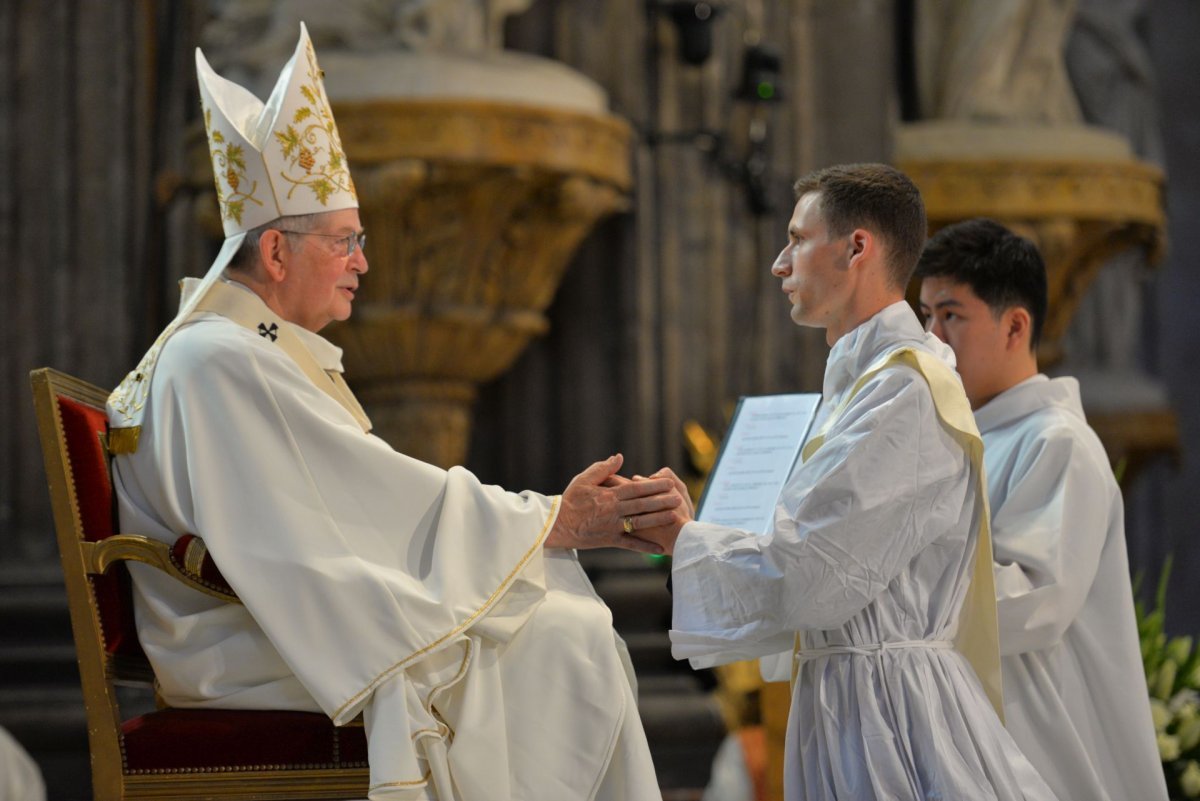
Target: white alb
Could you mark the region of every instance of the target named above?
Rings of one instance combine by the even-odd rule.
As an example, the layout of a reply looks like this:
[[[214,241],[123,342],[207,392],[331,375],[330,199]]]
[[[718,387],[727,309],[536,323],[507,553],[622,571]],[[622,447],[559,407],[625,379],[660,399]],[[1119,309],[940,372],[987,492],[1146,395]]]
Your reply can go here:
[[[802,644],[785,745],[785,796],[788,801],[915,801],[927,799],[1050,799],[1054,797],[1004,729],[967,660],[952,647],[969,581],[983,503],[970,459],[939,422],[927,381],[913,369],[898,367],[881,370],[863,386],[827,432],[824,445],[794,471],[779,499],[774,526],[765,536],[699,523],[687,523],[675,547],[673,653],[697,667],[790,651],[797,632]],[[899,348],[916,347],[953,365],[953,352],[920,327],[911,309],[903,302],[891,305],[837,341],[829,355],[817,428],[876,359]]]
[[[1006,719],[1011,734],[1062,801],[1164,801],[1167,795],[1150,712],[1134,613],[1125,537],[1122,499],[1102,444],[1085,420],[1076,379],[1037,375],[1005,391],[975,413],[985,444],[985,460],[991,506]]]

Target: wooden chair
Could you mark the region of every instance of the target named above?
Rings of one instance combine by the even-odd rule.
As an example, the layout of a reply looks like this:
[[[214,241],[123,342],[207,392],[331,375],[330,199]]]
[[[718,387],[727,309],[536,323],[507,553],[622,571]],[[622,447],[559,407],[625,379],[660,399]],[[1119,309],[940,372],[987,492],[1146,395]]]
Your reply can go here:
[[[187,535],[173,546],[133,534],[117,534],[115,505],[110,477],[104,390],[46,367],[30,374],[86,708],[95,801],[126,799],[226,799],[232,801],[366,798],[368,779],[365,736],[361,723],[337,729],[324,714],[276,711],[163,709],[124,719],[116,691],[118,685],[152,686],[153,672],[136,638],[129,574],[122,561],[133,560],[150,564],[201,591],[234,603],[238,602],[210,559],[205,559],[200,541]]]

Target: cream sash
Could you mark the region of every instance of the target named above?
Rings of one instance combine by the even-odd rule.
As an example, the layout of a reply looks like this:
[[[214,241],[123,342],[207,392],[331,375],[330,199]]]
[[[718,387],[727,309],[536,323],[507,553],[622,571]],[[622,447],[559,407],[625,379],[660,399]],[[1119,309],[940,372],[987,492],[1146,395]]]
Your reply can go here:
[[[971,664],[998,716],[1004,720],[997,612],[993,568],[993,554],[990,533],[990,516],[983,460],[983,443],[967,400],[955,375],[945,363],[930,354],[914,348],[900,348],[877,360],[859,379],[836,410],[830,414],[818,433],[804,445],[801,455],[805,463],[822,446],[829,431],[867,381],[877,373],[892,366],[903,365],[915,370],[928,382],[940,422],[968,455],[977,477],[977,492],[982,503],[976,549],[971,578],[961,612],[954,646]],[[800,663],[800,637],[796,636],[794,673]],[[848,646],[837,652],[858,653],[855,648]],[[885,644],[877,644],[880,650],[886,650]]]
[[[336,401],[351,414],[365,433],[371,430],[370,420],[338,371],[323,369],[289,324],[275,314],[254,293],[234,287],[223,281],[217,281],[195,306],[195,312],[213,312],[261,335],[282,349],[316,386]]]

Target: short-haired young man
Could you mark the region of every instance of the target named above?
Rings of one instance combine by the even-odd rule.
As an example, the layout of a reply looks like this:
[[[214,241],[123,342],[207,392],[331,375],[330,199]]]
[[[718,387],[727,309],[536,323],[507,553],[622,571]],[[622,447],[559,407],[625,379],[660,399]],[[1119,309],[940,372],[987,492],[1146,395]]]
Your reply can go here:
[[[792,319],[800,325],[824,328],[831,349],[826,368],[822,407],[813,435],[777,503],[774,526],[766,535],[692,521],[683,526],[674,547],[673,653],[697,666],[788,652],[795,677],[785,749],[785,797],[789,800],[1049,799],[1053,796],[1007,734],[980,681],[999,672],[980,442],[948,348],[923,330],[902,296],[924,242],[926,221],[920,193],[905,175],[883,164],[831,167],[800,179],[786,245],[772,267],[790,301]],[[961,629],[987,634],[990,627],[992,655],[974,659],[956,638]]]
[[[1122,499],[1100,442],[1085,420],[1076,379],[1050,379],[1038,372],[1036,350],[1048,303],[1044,263],[1033,244],[991,220],[977,219],[950,226],[930,239],[919,264],[921,308],[929,330],[954,349],[965,388],[983,438],[991,509],[1006,717],[1009,731],[1062,801],[1115,801],[1167,798],[1150,715],[1135,623],[1124,532]]]

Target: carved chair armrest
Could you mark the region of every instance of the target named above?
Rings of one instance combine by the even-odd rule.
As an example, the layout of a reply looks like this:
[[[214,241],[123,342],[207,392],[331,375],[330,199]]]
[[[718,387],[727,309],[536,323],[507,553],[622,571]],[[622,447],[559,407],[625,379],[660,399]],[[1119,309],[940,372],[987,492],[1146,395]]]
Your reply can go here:
[[[241,603],[236,594],[220,574],[208,553],[201,538],[190,534],[182,535],[173,546],[141,535],[118,534],[97,542],[80,542],[85,566],[89,573],[104,574],[113,563],[124,560],[148,564],[172,576],[186,585],[203,593],[229,603]]]

